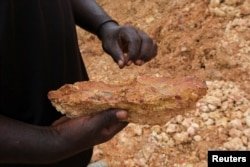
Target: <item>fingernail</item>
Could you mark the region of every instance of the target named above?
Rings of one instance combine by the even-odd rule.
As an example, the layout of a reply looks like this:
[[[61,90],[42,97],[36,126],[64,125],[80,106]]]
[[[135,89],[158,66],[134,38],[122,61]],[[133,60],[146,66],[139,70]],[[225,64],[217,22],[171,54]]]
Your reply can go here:
[[[125,57],[123,58],[128,58],[128,54],[126,53],[125,52],[123,56]]]
[[[128,62],[129,61],[129,57],[128,54],[125,53],[123,56],[124,60],[124,62]]]
[[[120,60],[118,62],[119,67],[122,68],[123,66],[123,62],[124,61]]]
[[[116,115],[119,120],[126,120],[128,116],[128,115],[127,111],[123,110],[119,110],[121,111],[116,112]]]
[[[128,66],[132,64],[132,61],[130,59],[127,64]]]
[[[138,65],[142,65],[143,63],[143,61],[141,60],[136,60],[136,64]]]

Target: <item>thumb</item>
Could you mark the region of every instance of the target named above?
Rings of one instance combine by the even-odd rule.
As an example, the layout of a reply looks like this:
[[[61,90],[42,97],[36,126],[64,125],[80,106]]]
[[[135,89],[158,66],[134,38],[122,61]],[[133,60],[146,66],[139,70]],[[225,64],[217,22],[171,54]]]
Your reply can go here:
[[[122,110],[116,110],[115,109],[111,110],[105,111],[100,120],[98,120],[99,126],[98,126],[100,131],[102,135],[103,137],[104,135],[105,140],[109,140],[110,139],[116,134],[120,131],[127,126],[128,122],[124,121],[127,119],[127,112]]]
[[[127,119],[127,112],[123,110],[113,109],[109,109],[111,110],[107,110],[100,113],[93,117],[92,118],[91,122],[97,127],[101,128],[109,126],[113,124],[115,124],[123,121]]]

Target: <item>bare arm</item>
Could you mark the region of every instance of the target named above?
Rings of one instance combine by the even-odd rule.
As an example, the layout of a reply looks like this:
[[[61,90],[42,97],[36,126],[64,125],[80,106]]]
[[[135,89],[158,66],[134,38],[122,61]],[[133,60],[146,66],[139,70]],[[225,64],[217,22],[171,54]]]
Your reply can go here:
[[[0,162],[8,163],[12,162],[13,163],[37,163],[48,162],[54,159],[57,160],[62,152],[59,146],[61,141],[56,138],[57,134],[51,129],[47,127],[40,127],[27,124],[1,116],[0,117]]]
[[[97,4],[95,0],[71,0],[74,13],[75,20],[77,25],[78,25],[86,30],[87,30],[95,34],[97,33],[97,32],[100,28],[102,24],[113,20],[112,19],[98,4]],[[117,26],[117,24],[113,22],[113,24]]]
[[[127,64],[128,65],[132,64],[132,62],[136,65],[141,65],[149,61],[156,56],[157,52],[157,45],[147,34],[140,30],[134,27],[130,26],[119,26],[116,22],[112,21],[112,18],[97,4],[95,0],[71,0],[73,8],[75,19],[77,24],[83,28],[97,35],[102,42],[103,50],[108,53],[119,66],[120,68],[124,68]]]
[[[118,112],[118,110],[107,110],[93,117],[83,117],[75,119],[64,118],[64,119],[55,123],[55,125],[48,127],[40,127],[13,120],[3,116],[0,116],[0,163],[18,163],[41,164],[46,164],[58,161],[71,156],[94,146],[94,145],[102,143],[110,139],[128,124],[119,120],[126,118],[126,113],[122,112]]]

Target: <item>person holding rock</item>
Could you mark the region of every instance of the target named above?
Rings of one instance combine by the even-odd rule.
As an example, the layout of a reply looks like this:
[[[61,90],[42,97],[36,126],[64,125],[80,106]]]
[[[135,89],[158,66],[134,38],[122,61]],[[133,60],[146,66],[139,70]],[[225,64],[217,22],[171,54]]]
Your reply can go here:
[[[155,57],[157,52],[157,47],[155,43],[146,33],[132,26],[121,26],[115,21],[93,0],[1,0],[0,3],[0,167],[45,166],[64,167],[62,166],[79,167],[87,166],[90,161],[92,154],[93,146],[107,141],[127,125],[126,118],[128,113],[119,109],[110,109],[92,117],[83,117],[72,119],[64,117],[52,107],[47,97],[48,91],[58,88],[67,83],[72,83],[89,79],[84,65],[82,61],[77,41],[76,24],[93,34],[97,35],[102,44],[104,51],[108,53],[121,68],[131,64],[141,65]]]

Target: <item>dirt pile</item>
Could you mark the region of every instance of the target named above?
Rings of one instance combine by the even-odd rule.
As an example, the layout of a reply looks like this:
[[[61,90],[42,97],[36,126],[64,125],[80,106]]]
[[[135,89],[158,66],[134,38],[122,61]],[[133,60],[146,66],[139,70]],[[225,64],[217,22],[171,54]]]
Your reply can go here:
[[[191,73],[205,78],[209,80],[229,80],[237,82],[248,92],[250,92],[249,80],[250,62],[249,58],[250,38],[250,30],[249,26],[250,22],[249,7],[249,0],[239,0],[234,2],[216,0],[206,1],[197,0],[193,1],[186,0],[176,1],[154,0],[149,2],[142,0],[127,1],[121,0],[114,2],[107,0],[99,0],[100,4],[117,20],[122,24],[132,24],[147,32],[157,41],[159,48],[158,55],[156,59],[139,68],[133,66],[123,70],[119,70],[110,57],[102,51],[99,41],[94,36],[84,32],[79,32],[79,42],[81,46],[83,55],[89,71],[90,78],[94,80],[101,80],[110,82],[114,82],[118,80],[132,78],[140,74],[167,76],[186,75]],[[212,9],[225,10],[235,10],[239,11],[237,16],[226,14],[223,16],[217,16]]]
[[[179,0],[154,0],[150,1],[140,0],[133,0],[129,1],[121,0],[114,1],[108,0],[98,0],[103,7],[117,20],[122,24],[132,24],[142,29],[148,33],[157,41],[159,48],[158,56],[152,61],[141,67],[132,66],[122,70],[117,67],[109,56],[102,51],[99,41],[92,35],[79,31],[79,42],[91,80],[102,80],[106,82],[114,82],[131,79],[141,74],[153,76],[180,76],[193,74],[206,79],[209,87],[209,93],[197,105],[197,110],[188,115],[177,116],[163,126],[142,126],[131,124],[122,132],[111,141],[96,148],[94,160],[105,158],[110,166],[148,166],[152,167],[171,166],[206,166],[207,149],[227,149],[250,150],[249,145],[250,140],[249,133],[249,114],[250,82],[250,0]]]
[[[227,16],[234,17],[239,17],[243,16],[248,15],[250,14],[250,1],[248,0],[224,0],[226,1],[218,0],[210,0],[209,4],[209,8],[210,12],[216,16],[220,16],[223,17]]]
[[[246,99],[246,95],[244,91],[240,90],[238,86],[231,82],[228,83],[223,81],[208,81],[209,90],[207,95],[197,103],[197,110],[185,115],[178,115],[163,126],[140,126],[135,124],[131,124],[113,140],[109,143],[98,146],[96,150],[95,158],[100,159],[104,158],[112,166],[148,166],[152,167],[171,166],[206,166],[207,164],[206,160],[207,150],[211,149],[222,150],[250,150],[250,138],[249,134],[250,128],[249,124],[250,118],[250,110],[248,109],[250,105],[250,101]]]

